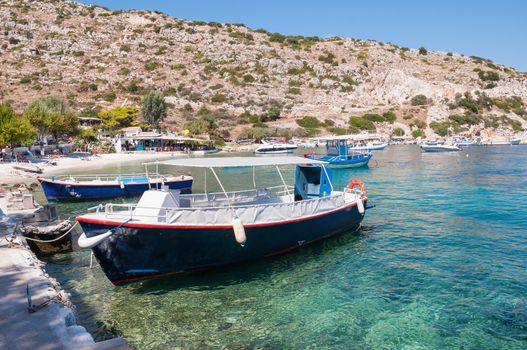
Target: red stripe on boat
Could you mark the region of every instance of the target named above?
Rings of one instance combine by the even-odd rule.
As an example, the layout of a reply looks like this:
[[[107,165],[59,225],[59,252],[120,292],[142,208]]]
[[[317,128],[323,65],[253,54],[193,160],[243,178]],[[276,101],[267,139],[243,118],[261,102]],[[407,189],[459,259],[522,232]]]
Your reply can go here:
[[[128,222],[122,226],[125,227],[133,228],[170,229],[232,229],[232,225],[188,225],[166,224],[154,224],[134,222]],[[249,228],[266,227],[298,222],[320,217],[327,215],[356,206],[356,201],[343,207],[331,210],[321,213],[303,217],[265,223],[250,223],[244,224],[244,227]],[[112,226],[113,225],[117,226],[123,223],[123,221],[108,220],[93,218],[88,218],[80,216],[75,218],[79,222]],[[362,200],[363,202],[367,200],[367,197]]]

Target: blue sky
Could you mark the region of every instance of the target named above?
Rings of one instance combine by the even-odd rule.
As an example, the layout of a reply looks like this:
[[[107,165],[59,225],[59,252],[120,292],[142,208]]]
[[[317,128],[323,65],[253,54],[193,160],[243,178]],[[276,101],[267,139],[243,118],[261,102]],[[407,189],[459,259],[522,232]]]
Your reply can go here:
[[[527,71],[527,0],[504,0],[500,1],[482,0],[403,1],[371,0],[356,1],[334,0],[315,1],[311,0],[262,0],[257,2],[246,0],[189,0],[183,1],[139,0],[81,0],[82,3],[104,6],[114,10],[121,9],[144,9],[161,11],[178,18],[193,20],[214,21],[225,23],[243,23],[252,28],[264,28],[273,32],[296,35],[338,36],[377,40],[414,48],[423,46],[431,50],[449,51],[488,58],[498,63],[509,65],[521,71]]]

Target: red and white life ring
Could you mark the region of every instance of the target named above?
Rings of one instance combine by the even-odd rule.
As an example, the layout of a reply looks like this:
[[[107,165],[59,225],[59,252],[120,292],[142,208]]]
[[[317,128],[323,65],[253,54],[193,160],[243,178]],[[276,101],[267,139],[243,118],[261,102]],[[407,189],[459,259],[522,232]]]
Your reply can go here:
[[[352,190],[356,187],[359,187],[363,196],[366,194],[366,191],[364,183],[359,179],[354,179],[348,184],[347,188],[351,190]]]

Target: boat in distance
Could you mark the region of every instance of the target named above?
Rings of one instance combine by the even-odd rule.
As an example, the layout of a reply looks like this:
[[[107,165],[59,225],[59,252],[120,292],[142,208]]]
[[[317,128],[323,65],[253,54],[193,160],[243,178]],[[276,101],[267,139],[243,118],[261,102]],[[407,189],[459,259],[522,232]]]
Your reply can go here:
[[[359,142],[359,143],[349,145],[349,149],[352,150],[359,151],[363,151],[384,150],[388,145],[388,143],[384,142],[373,142],[363,143]]]
[[[91,249],[107,277],[114,285],[161,276],[214,268],[287,253],[305,245],[339,233],[358,229],[365,214],[368,199],[362,181],[355,179],[344,190],[335,190],[331,181],[331,170],[326,167],[327,163],[295,156],[278,156],[274,157],[235,157],[176,159],[156,163],[184,167],[202,168],[211,173],[222,189],[220,193],[182,194],[177,190],[162,189],[146,191],[137,204],[106,204],[76,218],[84,232],[79,239],[79,246]],[[215,169],[238,168],[242,169],[252,167],[254,188],[235,192],[227,192]],[[255,180],[255,167],[275,167],[282,183],[273,187],[258,187]],[[294,186],[286,185],[280,166],[294,166]]]
[[[462,147],[461,149],[457,144],[440,144],[436,142],[433,142],[429,143],[424,143],[421,145],[421,149],[425,152],[451,152],[462,151]]]
[[[299,146],[295,144],[283,143],[266,143],[256,148],[256,149],[254,153],[257,154],[280,154],[293,153],[298,147]]]
[[[177,190],[190,190],[193,182],[193,177],[185,175],[176,176],[153,174],[146,174],[128,174],[120,175],[116,174],[100,175],[95,175],[53,176],[49,179],[41,177],[37,177],[47,199],[50,200],[82,200],[128,196],[133,196],[138,195],[152,188],[161,188],[161,186],[166,186],[170,189]]]
[[[304,157],[311,159],[328,162],[330,167],[335,168],[355,168],[367,166],[372,156],[372,152],[363,150],[361,151],[355,151],[350,148],[346,139],[326,139],[326,154],[307,153]]]

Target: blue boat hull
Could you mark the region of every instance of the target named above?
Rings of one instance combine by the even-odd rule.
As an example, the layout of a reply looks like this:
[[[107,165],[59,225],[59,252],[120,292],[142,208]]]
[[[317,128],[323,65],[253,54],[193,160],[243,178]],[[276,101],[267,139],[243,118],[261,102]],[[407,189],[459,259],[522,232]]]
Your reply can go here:
[[[177,274],[227,265],[278,255],[292,251],[303,245],[346,231],[352,231],[358,229],[364,216],[358,210],[355,203],[315,217],[291,220],[266,224],[246,224],[245,229],[247,240],[244,247],[237,243],[231,226],[183,226],[163,224],[151,224],[130,222],[118,229],[116,233],[92,249],[96,258],[109,280],[115,284],[125,283],[170,274]],[[104,233],[109,229],[118,226],[118,222],[103,221],[79,217],[77,218],[88,238]]]
[[[38,179],[44,191],[45,195],[48,200],[83,200],[118,197],[139,195],[151,188],[155,188],[160,186],[160,184],[150,184],[147,182],[126,184],[122,186],[118,184],[112,185],[87,185],[72,183],[55,182],[44,179]],[[164,185],[172,189],[186,190],[191,189],[193,180],[179,180],[177,181],[165,181]]]
[[[325,156],[307,155],[307,158],[319,160],[326,161],[328,162],[330,167],[335,168],[355,168],[367,166],[373,154],[363,154],[359,155],[348,156],[347,158],[342,157],[330,156]]]

